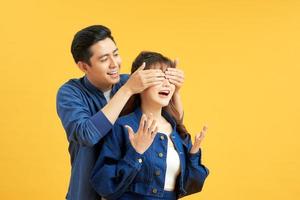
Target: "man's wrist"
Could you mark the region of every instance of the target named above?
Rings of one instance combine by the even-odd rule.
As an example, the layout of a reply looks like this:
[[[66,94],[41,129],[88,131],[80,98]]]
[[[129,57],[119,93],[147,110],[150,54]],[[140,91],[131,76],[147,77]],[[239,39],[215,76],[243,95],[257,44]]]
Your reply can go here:
[[[130,88],[130,86],[129,88],[126,84],[124,85],[120,88],[120,89],[124,95],[128,96],[126,97],[131,97],[133,94],[132,90]]]

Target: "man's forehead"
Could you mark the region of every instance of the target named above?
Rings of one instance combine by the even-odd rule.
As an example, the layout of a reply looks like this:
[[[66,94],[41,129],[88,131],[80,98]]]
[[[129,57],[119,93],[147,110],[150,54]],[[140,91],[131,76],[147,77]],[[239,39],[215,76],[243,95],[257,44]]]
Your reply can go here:
[[[90,49],[92,53],[98,56],[104,55],[106,54],[110,54],[118,50],[116,45],[110,38],[106,38],[106,39],[98,41],[98,42],[92,45]]]

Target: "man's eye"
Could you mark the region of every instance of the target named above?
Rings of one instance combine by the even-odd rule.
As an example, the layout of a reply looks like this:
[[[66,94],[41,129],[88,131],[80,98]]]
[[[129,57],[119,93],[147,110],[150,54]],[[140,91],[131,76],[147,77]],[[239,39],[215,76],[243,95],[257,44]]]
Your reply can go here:
[[[105,62],[109,59],[105,58],[100,59],[100,62]]]
[[[115,57],[119,56],[119,53],[115,53],[114,55]]]

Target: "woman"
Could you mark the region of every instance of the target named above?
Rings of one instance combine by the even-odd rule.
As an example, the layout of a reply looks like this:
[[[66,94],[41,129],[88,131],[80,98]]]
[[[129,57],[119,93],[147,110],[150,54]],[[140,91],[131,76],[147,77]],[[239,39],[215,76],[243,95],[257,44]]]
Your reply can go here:
[[[171,84],[168,79],[164,79],[163,83],[149,88],[143,92],[132,97],[124,108],[122,113],[126,115],[119,118],[114,125],[112,132],[106,137],[100,154],[92,174],[91,182],[95,190],[104,198],[110,200],[118,199],[125,200],[143,199],[147,200],[166,199],[171,200],[201,191],[205,180],[209,172],[207,168],[201,164],[201,157],[200,144],[204,137],[207,128],[204,127],[201,133],[196,136],[194,145],[193,146],[189,135],[181,121],[178,117],[178,113],[173,105],[172,98],[175,89],[175,85]],[[169,59],[158,53],[152,52],[141,52],[132,64],[132,74],[144,63],[146,63],[144,70],[151,69],[160,69],[164,72],[169,68],[174,68],[174,63]]]

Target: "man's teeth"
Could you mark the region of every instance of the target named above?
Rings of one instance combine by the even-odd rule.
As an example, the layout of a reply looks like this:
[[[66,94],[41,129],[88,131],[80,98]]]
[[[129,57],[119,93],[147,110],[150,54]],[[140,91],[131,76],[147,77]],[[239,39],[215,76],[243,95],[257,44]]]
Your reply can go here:
[[[118,71],[113,71],[108,73],[109,75],[113,75],[118,73]]]

